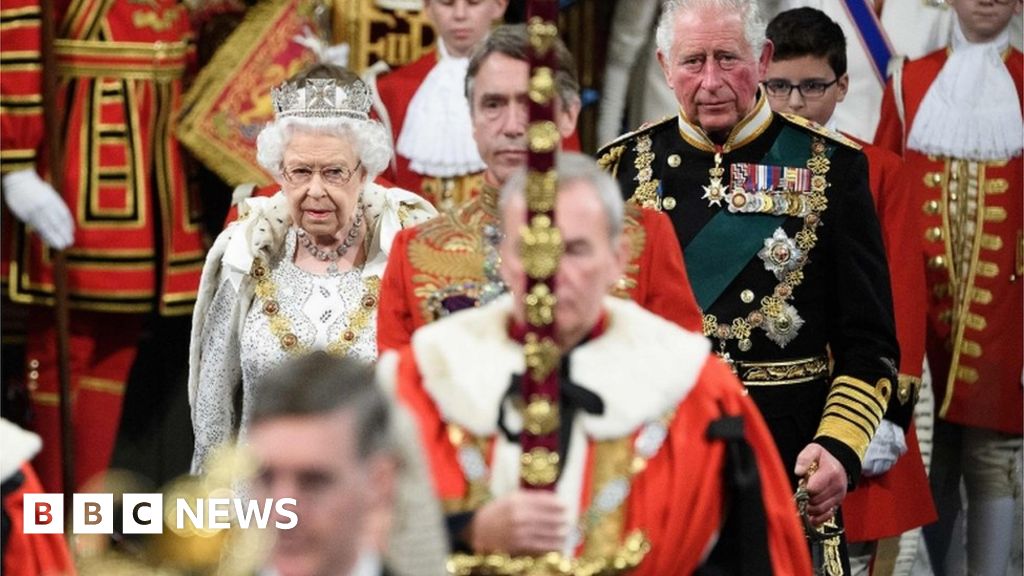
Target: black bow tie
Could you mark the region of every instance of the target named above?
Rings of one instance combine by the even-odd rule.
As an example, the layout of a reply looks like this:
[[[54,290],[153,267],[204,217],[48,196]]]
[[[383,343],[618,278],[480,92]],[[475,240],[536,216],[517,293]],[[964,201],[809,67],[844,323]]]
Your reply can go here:
[[[566,356],[562,362],[558,378],[560,395],[559,404],[560,420],[559,443],[559,454],[563,469],[566,462],[573,421],[576,413],[580,410],[593,415],[600,415],[604,413],[604,402],[598,394],[571,381],[569,374],[570,357]],[[498,416],[498,426],[509,442],[519,443],[519,433],[512,433],[505,423],[505,405],[508,400],[521,400],[525,403],[521,393],[522,374],[513,374],[510,384],[502,398]]]

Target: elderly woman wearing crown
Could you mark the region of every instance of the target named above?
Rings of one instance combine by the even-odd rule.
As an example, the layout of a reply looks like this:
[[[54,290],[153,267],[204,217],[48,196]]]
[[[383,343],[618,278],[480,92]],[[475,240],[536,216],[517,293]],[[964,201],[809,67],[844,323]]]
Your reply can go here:
[[[378,287],[394,234],[403,228],[427,220],[436,212],[416,194],[372,182],[393,157],[389,137],[383,126],[368,117],[372,97],[363,81],[345,69],[318,64],[271,92],[276,116],[257,137],[259,163],[274,176],[282,189],[274,196],[245,199],[239,210],[239,218],[220,234],[206,259],[194,315],[190,355],[189,391],[195,437],[194,472],[202,469],[211,449],[245,432],[254,385],[260,376],[290,356],[316,349],[372,361],[376,359],[376,320]],[[241,403],[236,404],[240,385]]]

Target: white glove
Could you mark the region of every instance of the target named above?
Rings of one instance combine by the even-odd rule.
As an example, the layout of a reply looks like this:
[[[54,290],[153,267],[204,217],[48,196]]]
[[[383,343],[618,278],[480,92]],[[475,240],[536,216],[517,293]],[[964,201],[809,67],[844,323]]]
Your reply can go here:
[[[74,242],[74,221],[70,212],[63,200],[50,184],[42,180],[32,168],[10,172],[2,178],[4,200],[11,212],[21,221],[35,229],[45,242],[50,246],[57,249],[64,249]]]
[[[907,450],[904,431],[901,427],[888,420],[883,419],[869,445],[862,466],[862,475],[869,477],[878,476],[888,471]]]

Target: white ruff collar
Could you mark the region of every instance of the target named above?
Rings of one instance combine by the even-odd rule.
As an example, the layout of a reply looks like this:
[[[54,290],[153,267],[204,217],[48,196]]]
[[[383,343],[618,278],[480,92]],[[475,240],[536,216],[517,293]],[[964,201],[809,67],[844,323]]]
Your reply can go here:
[[[432,68],[411,100],[397,144],[397,152],[410,159],[410,168],[417,173],[435,177],[449,177],[478,172],[486,167],[480,157],[473,137],[469,106],[464,91],[464,86],[468,65],[468,58],[455,58],[448,54],[443,42],[438,40],[438,63]]]
[[[1009,44],[1009,30],[1005,30],[992,42],[976,44],[968,42],[959,26],[955,21],[952,53],[925,95],[909,133],[907,147],[926,154],[980,161],[1002,160],[1021,155],[1024,132],[1019,96],[1012,78],[1001,56]]]
[[[571,355],[571,377],[573,382],[598,394],[604,402],[605,412],[601,415],[578,414],[576,418],[585,433],[595,441],[624,437],[676,407],[686,397],[702,370],[710,349],[709,341],[643,310],[633,302],[606,296],[607,327],[603,334],[577,347]],[[477,437],[495,435],[500,403],[509,386],[511,374],[523,372],[523,353],[520,345],[508,336],[507,324],[512,308],[512,296],[506,294],[487,306],[466,311],[424,327],[414,334],[412,342],[415,358],[422,375],[424,389],[434,400],[444,420],[462,426]]]

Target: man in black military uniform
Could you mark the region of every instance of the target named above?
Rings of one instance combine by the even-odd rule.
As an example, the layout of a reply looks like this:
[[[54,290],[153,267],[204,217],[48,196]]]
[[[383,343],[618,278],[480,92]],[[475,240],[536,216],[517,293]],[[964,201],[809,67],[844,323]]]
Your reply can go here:
[[[803,119],[773,114],[758,83],[773,55],[755,4],[747,0],[677,1],[667,2],[658,30],[659,58],[680,104],[680,115],[625,135],[602,149],[599,162],[613,172],[630,201],[666,211],[673,221],[696,297],[704,315],[703,329],[721,356],[729,360],[763,413],[794,484],[807,475],[808,515],[813,525],[835,525],[837,508],[859,475],[862,458],[888,404],[898,360],[889,280],[879,226],[869,190],[866,158],[854,142]],[[837,537],[816,548],[828,574],[841,574],[848,561]]]

